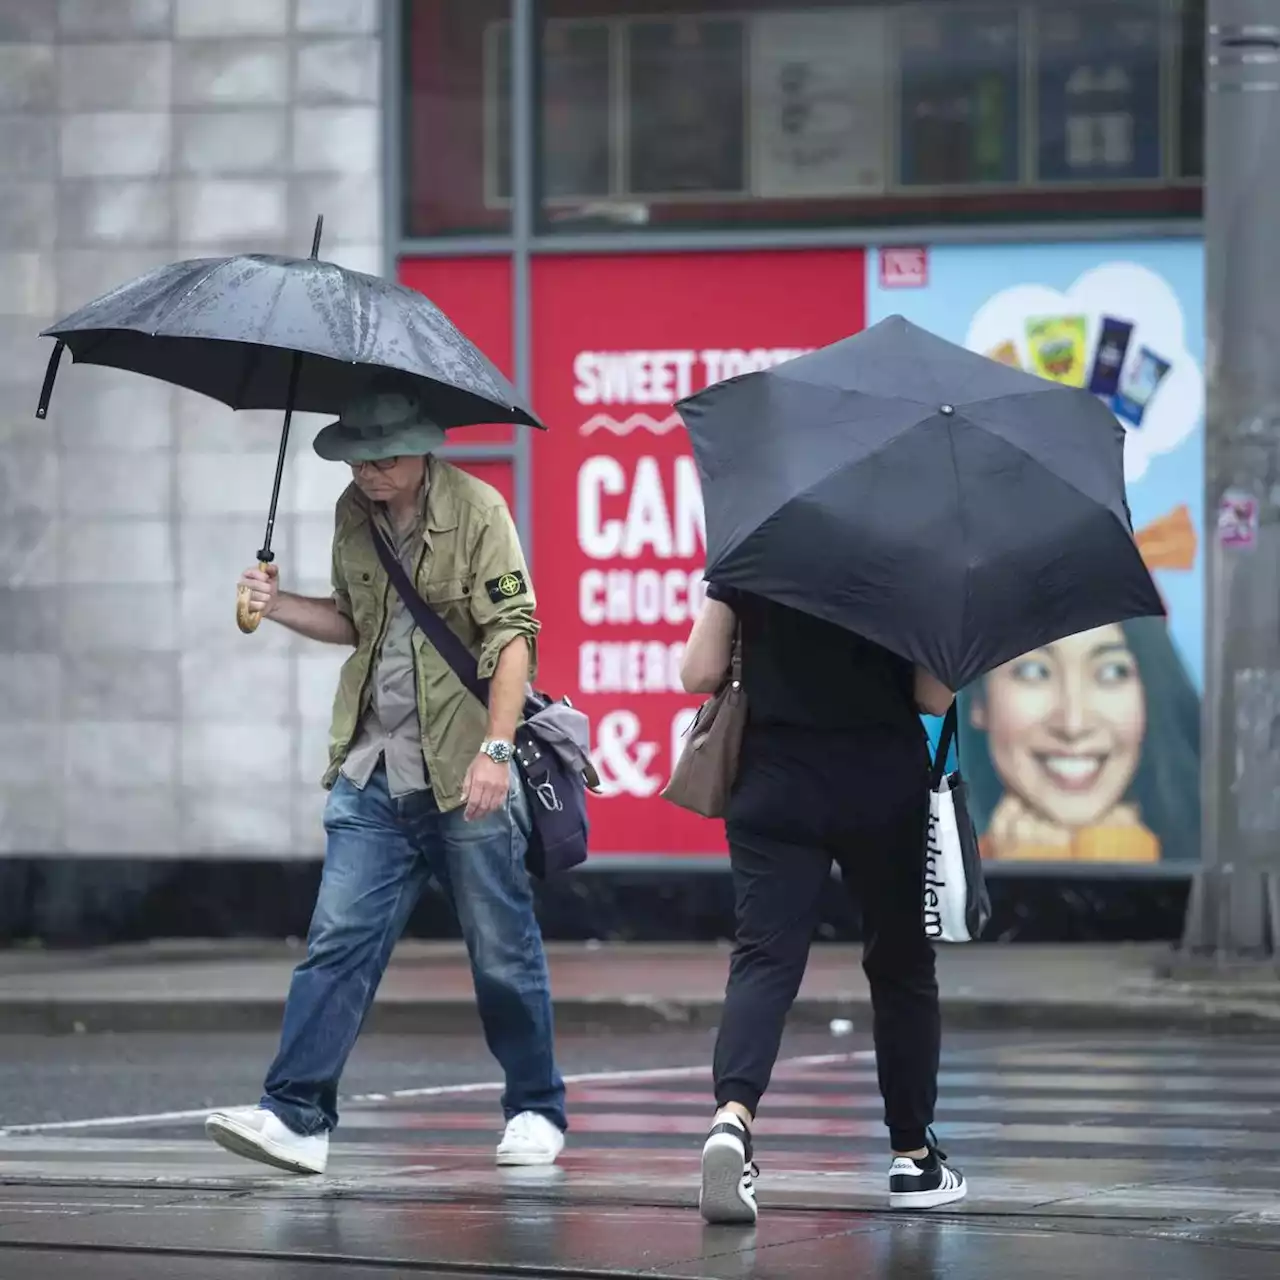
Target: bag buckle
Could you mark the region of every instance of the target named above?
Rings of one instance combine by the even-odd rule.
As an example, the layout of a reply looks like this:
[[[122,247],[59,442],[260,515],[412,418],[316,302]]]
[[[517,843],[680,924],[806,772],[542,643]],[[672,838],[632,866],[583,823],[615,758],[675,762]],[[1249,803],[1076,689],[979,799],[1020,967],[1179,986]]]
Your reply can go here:
[[[554,785],[548,780],[535,786],[534,791],[539,801],[548,812],[559,812],[564,808],[556,793]]]

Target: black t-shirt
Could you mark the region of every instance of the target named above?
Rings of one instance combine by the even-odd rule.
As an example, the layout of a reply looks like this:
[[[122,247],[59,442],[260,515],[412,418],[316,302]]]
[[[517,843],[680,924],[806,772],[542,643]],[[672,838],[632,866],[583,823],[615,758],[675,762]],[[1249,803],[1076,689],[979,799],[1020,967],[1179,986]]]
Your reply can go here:
[[[914,699],[914,665],[879,645],[827,621],[749,593],[707,583],[707,596],[730,606],[741,624],[743,681],[747,695],[749,723],[754,726],[772,725],[828,731],[888,731],[922,738],[923,728]]]

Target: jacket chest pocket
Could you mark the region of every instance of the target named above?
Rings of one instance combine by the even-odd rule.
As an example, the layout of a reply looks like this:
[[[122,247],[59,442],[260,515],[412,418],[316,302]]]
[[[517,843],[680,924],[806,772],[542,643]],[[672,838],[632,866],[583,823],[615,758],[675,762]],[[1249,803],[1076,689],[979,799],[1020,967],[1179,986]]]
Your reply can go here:
[[[384,575],[377,572],[378,566],[370,559],[357,555],[344,556],[341,567],[355,620],[359,623],[372,624],[378,613],[386,584]]]
[[[471,594],[472,580],[468,577],[452,577],[448,578],[429,579],[418,584],[420,592],[428,603],[441,608],[465,608]]]
[[[468,577],[444,577],[425,580],[416,584],[426,604],[469,646],[474,638],[475,626],[471,611],[471,599],[472,579]]]

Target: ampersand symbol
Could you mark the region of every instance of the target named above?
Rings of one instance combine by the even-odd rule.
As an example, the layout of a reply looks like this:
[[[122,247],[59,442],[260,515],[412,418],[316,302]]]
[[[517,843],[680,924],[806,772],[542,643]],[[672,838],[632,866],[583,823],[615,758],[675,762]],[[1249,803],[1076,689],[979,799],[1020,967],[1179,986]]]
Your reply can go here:
[[[597,727],[597,745],[591,759],[600,777],[602,794],[608,796],[624,793],[640,797],[654,795],[662,784],[661,779],[650,775],[649,769],[658,751],[658,744],[640,740],[641,726],[638,717],[630,711],[616,711],[603,717]]]

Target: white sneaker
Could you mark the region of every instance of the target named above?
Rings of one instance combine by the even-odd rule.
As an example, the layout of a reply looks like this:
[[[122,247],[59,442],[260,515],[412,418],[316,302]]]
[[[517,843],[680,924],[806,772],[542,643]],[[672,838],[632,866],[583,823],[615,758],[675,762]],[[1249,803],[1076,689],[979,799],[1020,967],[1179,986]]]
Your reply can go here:
[[[967,1184],[962,1174],[947,1164],[945,1155],[934,1146],[931,1138],[928,1157],[922,1160],[901,1156],[894,1159],[890,1171],[890,1208],[900,1210],[922,1210],[941,1207],[964,1199],[967,1194]]]
[[[329,1140],[328,1133],[306,1136],[295,1133],[272,1112],[260,1106],[225,1112],[216,1112],[208,1117],[205,1124],[206,1133],[220,1146],[236,1155],[299,1174],[323,1174],[326,1168]]]
[[[526,1111],[515,1116],[507,1123],[503,1137],[496,1150],[496,1161],[499,1166],[538,1166],[553,1165],[564,1148],[565,1140],[564,1133],[541,1113]]]
[[[758,1172],[753,1160],[752,1136],[737,1116],[720,1113],[713,1124],[705,1141],[702,1155],[699,1208],[704,1220],[711,1225],[752,1225],[757,1221],[758,1209],[755,1194],[755,1182]]]

